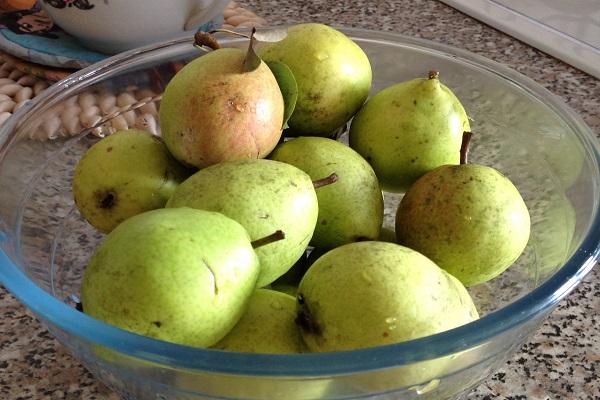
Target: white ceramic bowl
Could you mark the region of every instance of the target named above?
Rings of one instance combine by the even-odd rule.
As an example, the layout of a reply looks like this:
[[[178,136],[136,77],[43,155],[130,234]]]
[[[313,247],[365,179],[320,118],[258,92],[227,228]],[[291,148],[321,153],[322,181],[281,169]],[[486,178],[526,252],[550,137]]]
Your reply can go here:
[[[79,0],[71,1],[61,0],[41,0],[40,5],[57,25],[76,38],[86,47],[108,54],[112,54],[165,40],[188,36],[203,25],[210,29],[222,23],[222,13],[230,0]]]

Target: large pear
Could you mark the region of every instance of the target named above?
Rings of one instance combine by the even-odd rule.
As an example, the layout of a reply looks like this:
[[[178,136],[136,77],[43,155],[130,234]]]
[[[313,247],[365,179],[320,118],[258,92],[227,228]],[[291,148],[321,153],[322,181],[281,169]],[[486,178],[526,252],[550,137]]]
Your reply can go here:
[[[401,342],[438,333],[468,323],[478,317],[470,298],[459,282],[453,280],[441,269],[425,256],[413,250],[393,243],[370,241],[343,245],[324,254],[310,267],[300,283],[298,291],[299,309],[299,320],[305,342],[310,350],[320,352],[350,350]]]
[[[398,242],[424,254],[467,286],[473,285],[493,279],[509,267],[524,250],[530,236],[530,219],[527,207],[519,192],[510,180],[492,167],[474,164],[464,164],[440,167],[424,175],[408,190],[398,207],[396,218],[396,233]]]
[[[297,136],[327,136],[345,124],[358,110],[367,98],[371,87],[372,75],[370,63],[367,56],[361,48],[348,37],[341,32],[326,25],[315,23],[306,23],[290,27],[286,38],[278,42],[268,44],[259,50],[260,57],[267,61],[281,61],[290,68],[296,79],[298,87],[298,97],[294,111],[288,123],[291,131]]]
[[[244,226],[253,240],[262,238],[280,230],[284,232],[286,238],[255,249],[260,260],[261,269],[257,287],[268,285],[291,268],[294,263],[302,256],[309,243],[316,225],[318,210],[317,197],[310,176],[294,166],[280,162],[264,159],[225,162],[200,170],[181,184],[167,203],[167,207],[190,207],[220,212],[235,220]]]
[[[245,52],[236,48],[223,48],[211,52],[192,61],[177,73],[167,85],[160,106],[160,127],[166,144],[174,156],[182,162],[201,168],[223,161],[265,157],[276,145],[281,135],[284,105],[283,98],[275,77],[265,63],[261,62],[257,69],[248,72],[244,70]]]
[[[85,271],[82,286],[82,302],[84,312],[98,319],[136,333],[171,342],[200,347],[211,346],[227,334],[241,317],[254,290],[259,270],[259,262],[246,231],[239,223],[218,213],[187,208],[153,210],[131,217],[112,231],[97,249]]]
[[[237,324],[225,337],[212,347],[218,349],[242,352],[280,354],[300,353],[304,351],[305,347],[299,330],[295,322],[296,314],[296,299],[291,295],[268,289],[257,289],[249,300],[247,309]]]
[[[180,182],[188,176],[189,172],[173,158],[160,138],[140,130],[131,129],[117,132],[94,144],[84,155],[76,166],[73,180],[72,189],[75,203],[80,212],[89,223],[102,232],[108,233],[124,220],[142,212],[163,207]]]
[[[336,183],[317,189],[319,212],[318,219],[311,245],[320,248],[332,248],[351,242],[363,240],[374,240],[378,238],[383,219],[383,196],[373,169],[358,153],[349,147],[335,140],[317,137],[300,137],[278,145],[269,158],[294,165],[309,174],[314,181],[334,173],[338,176]]]
[[[363,156],[373,167],[383,189],[392,192],[405,192],[414,181],[427,172],[439,166],[449,164],[458,164],[463,131],[471,131],[466,112],[458,99],[449,88],[442,84],[438,78],[438,74],[432,71],[428,78],[420,78],[396,84],[381,91],[371,98],[353,119],[349,134],[349,145]]]

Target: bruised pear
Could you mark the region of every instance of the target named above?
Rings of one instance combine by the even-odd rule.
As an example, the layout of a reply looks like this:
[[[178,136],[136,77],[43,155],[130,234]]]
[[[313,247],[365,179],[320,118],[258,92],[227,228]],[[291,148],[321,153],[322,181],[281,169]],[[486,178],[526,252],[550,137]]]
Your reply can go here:
[[[274,75],[264,62],[260,62],[256,68],[248,71],[245,51],[235,48],[220,48],[192,61],[175,75],[166,87],[160,107],[160,125],[163,137],[168,148],[177,159],[187,164],[201,168],[224,161],[263,158],[273,149],[280,139],[283,122],[284,103],[282,95]]]
[[[428,78],[419,78],[399,83],[382,90],[370,99],[352,121],[349,136],[349,145],[365,158],[372,166],[383,189],[392,192],[405,192],[414,181],[427,172],[439,166],[447,164],[458,164],[463,131],[471,131],[467,115],[459,100],[450,89],[441,83],[437,71],[431,71]]]

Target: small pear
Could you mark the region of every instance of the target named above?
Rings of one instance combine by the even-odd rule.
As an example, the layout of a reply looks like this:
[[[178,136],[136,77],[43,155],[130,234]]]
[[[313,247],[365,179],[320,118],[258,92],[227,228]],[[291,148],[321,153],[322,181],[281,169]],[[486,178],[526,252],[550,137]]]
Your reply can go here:
[[[383,189],[392,192],[405,192],[415,180],[427,172],[439,166],[449,164],[458,164],[463,131],[471,131],[466,112],[458,99],[451,90],[440,82],[437,72],[431,71],[428,78],[418,78],[391,86],[381,91],[371,98],[357,114],[352,122],[349,134],[349,145],[363,156],[372,166]]]
[[[283,123],[284,101],[275,77],[267,65],[262,61],[255,70],[245,71],[246,52],[236,48],[222,48],[195,59],[178,72],[168,84],[163,95],[159,111],[162,135],[168,148],[177,159],[187,164],[201,168],[224,161],[266,157],[279,141]]]
[[[290,354],[303,352],[305,348],[300,332],[295,322],[296,314],[296,299],[288,294],[266,289],[257,289],[249,299],[247,309],[239,321],[227,335],[212,347],[218,349],[242,352],[280,354]]]
[[[254,291],[259,271],[259,262],[247,232],[239,223],[218,213],[181,207],[176,209],[161,209],[149,211],[130,218],[114,229],[96,250],[84,273],[81,292],[84,312],[98,319],[136,333],[171,342],[200,347],[208,347],[220,340],[232,329],[244,312],[248,300]]]
[[[120,223],[132,216],[142,212],[163,207],[180,182],[188,176],[189,172],[173,158],[160,138],[142,130],[129,129],[117,132],[100,140],[88,149],[75,168],[72,189],[75,203],[80,212],[89,223],[102,232],[107,233],[111,231]]]
[[[335,140],[318,137],[300,137],[285,142],[277,146],[268,158],[296,166],[306,172],[315,180],[333,173],[337,175],[337,183],[317,189],[317,194],[319,209],[318,220],[310,245],[320,248],[332,248],[351,242],[363,240],[376,240],[379,235],[383,219],[383,196],[376,176],[370,165],[353,149]]]
[[[307,23],[290,27],[286,38],[278,42],[270,43],[259,49],[259,55],[266,61],[279,61],[287,65],[294,75],[298,86],[298,96],[295,108],[288,124],[294,135],[303,136],[328,136],[334,131],[343,126],[358,110],[367,98],[371,87],[372,73],[368,57],[360,47],[342,32],[323,24]]]
[[[310,176],[294,166],[273,160],[260,159],[224,162],[208,167],[197,172],[181,184],[167,203],[167,207],[189,207],[220,212],[235,220],[244,226],[253,240],[266,236],[279,229],[286,234],[283,240],[256,249],[261,265],[261,271],[257,284],[259,288],[269,284],[289,270],[304,253],[312,236],[317,221],[318,209],[317,197]]]

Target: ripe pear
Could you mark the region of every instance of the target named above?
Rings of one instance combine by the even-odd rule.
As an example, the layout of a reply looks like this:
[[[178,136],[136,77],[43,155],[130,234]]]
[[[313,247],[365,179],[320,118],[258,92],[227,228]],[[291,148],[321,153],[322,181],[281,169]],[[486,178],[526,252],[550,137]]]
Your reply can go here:
[[[268,66],[263,62],[254,70],[248,72],[244,71],[245,52],[236,48],[222,48],[195,59],[179,71],[171,80],[166,87],[159,110],[162,135],[168,148],[177,159],[187,164],[201,168],[224,161],[265,157],[277,144],[281,135],[283,120],[284,101],[276,80]]]
[[[298,296],[299,306],[299,320],[304,340],[310,350],[320,352],[358,349],[406,341],[438,333],[467,323],[475,319],[471,312],[474,306],[457,288],[458,283],[454,281],[429,259],[416,251],[393,243],[370,241],[352,243],[338,247],[321,256],[309,269],[300,283]]]
[[[239,321],[225,337],[212,347],[218,349],[242,352],[280,354],[299,353],[304,351],[305,347],[299,330],[295,323],[296,313],[296,299],[288,294],[266,289],[257,289],[250,298],[245,312]]]
[[[149,211],[130,218],[114,229],[98,247],[84,273],[81,296],[84,312],[98,319],[136,333],[171,342],[200,347],[211,346],[224,337],[238,321],[245,310],[248,300],[254,291],[259,271],[259,262],[246,231],[239,223],[219,213],[181,207],[176,209],[161,209]]]
[[[183,206],[220,212],[235,220],[244,226],[253,240],[266,236],[277,230],[285,232],[285,239],[256,249],[260,261],[261,269],[257,284],[259,288],[268,285],[291,268],[294,263],[304,254],[315,228],[318,212],[317,197],[310,176],[292,165],[265,159],[225,162],[205,168],[197,172],[181,184],[167,203],[167,207],[179,207]]]
[[[72,187],[75,203],[80,212],[89,223],[102,232],[107,233],[128,218],[142,212],[163,207],[178,185],[182,181],[189,175],[188,171],[173,158],[160,138],[140,130],[130,129],[117,132],[100,140],[89,149],[79,161],[75,169]]]
[[[449,164],[458,164],[463,131],[470,131],[469,119],[459,100],[450,89],[441,83],[436,72],[432,71],[428,78],[418,78],[393,85],[381,91],[371,98],[353,119],[349,134],[349,145],[363,156],[372,166],[383,189],[392,192],[405,192],[414,181],[427,172],[439,166]]]
[[[359,154],[349,147],[332,139],[317,137],[300,137],[285,142],[277,146],[268,158],[296,166],[306,172],[315,180],[333,173],[337,175],[337,183],[317,189],[317,195],[319,208],[317,225],[310,244],[315,247],[324,248],[332,248],[348,243],[361,240],[377,240],[383,220],[383,196],[376,176],[371,167]]]
[[[396,216],[396,233],[398,242],[424,254],[468,287],[493,279],[509,267],[525,249],[530,233],[530,219],[527,207],[518,190],[510,180],[492,167],[472,164],[442,166],[424,175],[412,185],[399,204]]]
[[[306,23],[290,27],[286,38],[278,42],[270,43],[259,49],[259,55],[266,61],[278,61],[287,65],[295,76],[298,87],[298,97],[294,111],[288,123],[291,131],[298,136],[327,136],[345,124],[358,110],[367,98],[371,87],[372,73],[369,59],[362,49],[348,37],[341,32],[326,25],[315,23]]]

